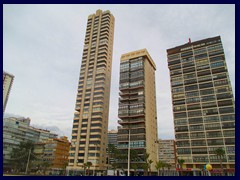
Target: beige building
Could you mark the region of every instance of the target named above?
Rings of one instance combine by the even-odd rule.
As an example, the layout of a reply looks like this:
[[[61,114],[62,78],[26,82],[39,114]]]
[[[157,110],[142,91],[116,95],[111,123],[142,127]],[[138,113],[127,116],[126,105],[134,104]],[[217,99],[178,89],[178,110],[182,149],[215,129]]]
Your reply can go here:
[[[89,15],[87,24],[84,48],[83,52],[80,76],[79,80],[73,124],[71,145],[68,168],[69,171],[83,171],[83,163],[92,162],[91,171],[106,170],[106,152],[107,142],[108,122],[109,106],[110,88],[113,46],[114,30],[114,16],[108,11],[97,10],[95,14]]]
[[[214,169],[220,169],[220,162],[219,157],[215,154],[215,150],[220,148],[224,150],[225,154],[223,157],[223,167],[229,169],[235,167],[235,105],[226,62],[223,48],[220,36],[205,39],[194,42],[189,41],[189,43],[176,47],[167,50],[168,58],[168,66],[170,71],[172,94],[173,109],[176,144],[178,159],[185,159],[184,168],[202,169],[205,164],[210,163]]]
[[[144,155],[146,152],[150,154],[149,158],[154,162],[151,165],[151,169],[155,171],[155,164],[158,159],[157,146],[158,135],[157,134],[157,123],[156,102],[155,79],[155,74],[156,66],[154,62],[146,49],[140,50],[121,55],[120,74],[120,90],[119,107],[118,116],[120,119],[118,122],[121,126],[118,127],[118,147],[124,154],[127,151],[129,142],[129,127],[130,129],[130,150],[136,150],[138,154],[138,159],[131,162],[131,168],[134,163],[138,166],[138,169],[142,169],[142,165],[144,160]],[[126,170],[127,167],[127,158],[122,165]]]
[[[50,165],[47,168],[48,175],[50,171],[52,174],[65,173],[65,170],[68,163],[68,159],[70,146],[70,142],[69,142],[67,137],[65,136],[61,136],[63,137],[50,139],[43,141],[45,142],[38,142],[34,144],[34,153],[36,157],[38,157],[37,161],[40,165],[41,167],[41,163],[47,162]]]
[[[159,160],[170,165],[171,165],[170,169],[176,169],[176,153],[175,144],[175,140],[170,139],[166,140],[159,139],[158,142],[158,154]]]
[[[5,112],[6,107],[10,92],[14,78],[14,76],[13,75],[3,71],[3,112]]]

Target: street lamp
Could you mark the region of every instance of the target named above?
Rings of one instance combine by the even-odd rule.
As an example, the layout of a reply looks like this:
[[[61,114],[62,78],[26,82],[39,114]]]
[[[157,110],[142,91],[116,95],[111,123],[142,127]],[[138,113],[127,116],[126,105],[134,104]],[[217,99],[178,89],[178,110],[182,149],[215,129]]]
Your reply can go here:
[[[129,129],[129,134],[128,132],[129,136],[128,149],[128,176],[130,176],[130,127]]]

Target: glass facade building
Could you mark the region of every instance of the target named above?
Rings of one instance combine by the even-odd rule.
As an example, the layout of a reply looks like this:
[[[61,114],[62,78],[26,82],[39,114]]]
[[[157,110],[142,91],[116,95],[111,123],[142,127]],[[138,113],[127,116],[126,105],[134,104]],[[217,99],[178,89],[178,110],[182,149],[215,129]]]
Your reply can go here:
[[[151,159],[154,163],[151,164],[151,169],[154,170],[155,168],[155,164],[158,158],[157,150],[157,145],[156,141],[158,140],[157,131],[157,122],[156,103],[155,80],[155,73],[156,67],[154,62],[149,54],[146,49],[136,51],[121,55],[120,74],[120,92],[118,116],[121,119],[117,121],[121,126],[118,127],[118,149],[123,153],[127,154],[128,147],[129,143],[129,130],[130,132],[130,146],[131,150],[135,150],[138,155],[138,160],[131,161],[131,164],[136,164],[139,166],[138,169],[142,169],[141,165],[145,160],[145,153],[150,153],[149,159]],[[127,159],[122,161],[122,167],[127,168]]]

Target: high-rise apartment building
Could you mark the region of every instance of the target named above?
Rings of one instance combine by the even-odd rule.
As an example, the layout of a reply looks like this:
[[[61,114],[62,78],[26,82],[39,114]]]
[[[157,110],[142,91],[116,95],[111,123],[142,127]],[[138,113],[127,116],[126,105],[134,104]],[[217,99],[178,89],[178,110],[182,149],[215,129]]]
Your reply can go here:
[[[210,163],[214,169],[220,168],[220,161],[215,152],[216,149],[222,149],[226,152],[223,157],[223,168],[234,168],[235,164],[235,108],[233,95],[228,72],[223,48],[220,36],[215,37],[188,43],[167,50],[168,58],[168,66],[170,71],[172,94],[173,112],[174,118],[176,145],[178,158],[185,160],[184,166],[187,168],[196,168],[202,169],[206,163]]]
[[[108,121],[109,108],[110,86],[111,76],[112,58],[114,31],[114,16],[108,11],[97,10],[95,14],[89,15],[87,24],[84,48],[83,52],[80,76],[79,80],[77,97],[73,123],[71,146],[70,150],[69,163],[67,168],[69,171],[74,170],[79,172],[84,170],[83,165],[88,162],[92,162],[91,170],[97,171],[106,169],[106,151],[107,143]]]
[[[111,144],[115,146],[116,148],[117,146],[117,130],[110,130],[112,131],[108,131],[108,144]]]
[[[171,139],[164,140],[160,139],[158,141],[158,154],[159,160],[163,162],[168,164],[169,166],[165,168],[171,169],[175,169],[176,167],[176,155],[175,140]]]
[[[6,107],[9,96],[9,95],[12,85],[14,78],[14,76],[13,75],[3,71],[3,112],[5,112]]]
[[[118,117],[121,119],[117,121],[121,126],[118,127],[118,148],[122,153],[126,153],[128,149],[129,141],[129,128],[130,130],[130,149],[136,151],[138,155],[139,159],[131,160],[131,168],[134,163],[138,166],[138,169],[143,169],[141,165],[145,160],[145,154],[148,153],[150,154],[149,158],[154,162],[151,165],[151,169],[154,170],[155,168],[155,164],[158,159],[158,155],[157,150],[158,147],[157,142],[158,138],[157,133],[157,123],[156,102],[155,79],[155,73],[156,67],[154,62],[146,49],[143,49],[132,52],[130,52],[121,56],[120,73],[120,92]],[[121,162],[123,162],[122,166],[126,169],[127,167],[127,159]]]

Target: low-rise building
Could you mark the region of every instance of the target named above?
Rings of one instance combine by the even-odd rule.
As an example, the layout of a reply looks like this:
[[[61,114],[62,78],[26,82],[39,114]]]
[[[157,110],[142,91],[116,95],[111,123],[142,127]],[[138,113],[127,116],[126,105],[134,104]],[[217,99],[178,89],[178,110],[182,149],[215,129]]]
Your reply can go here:
[[[30,126],[30,118],[26,118],[20,117],[22,118],[13,117],[9,117],[11,118],[4,118],[3,123],[3,164],[4,170],[10,169],[11,167],[11,154],[13,149],[18,147],[21,142],[26,142],[30,141],[34,143],[37,142],[42,142],[50,138],[56,138],[59,136],[58,135],[47,130],[40,129]]]

